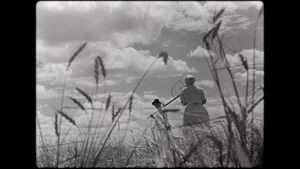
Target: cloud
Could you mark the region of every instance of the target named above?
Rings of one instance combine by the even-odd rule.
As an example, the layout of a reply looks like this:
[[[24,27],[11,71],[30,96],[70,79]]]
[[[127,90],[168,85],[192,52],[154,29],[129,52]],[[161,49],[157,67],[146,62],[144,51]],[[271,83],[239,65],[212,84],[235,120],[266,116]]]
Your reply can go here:
[[[74,76],[82,76],[84,77],[93,75],[94,61],[95,56],[101,56],[108,73],[109,73],[111,69],[122,71],[123,73],[125,68],[130,77],[135,77],[139,72],[144,71],[148,68],[157,57],[151,55],[150,51],[146,50],[137,50],[131,47],[119,48],[108,42],[91,42],[86,52],[88,53],[88,59],[83,59],[79,61],[74,61],[73,66],[72,64],[71,69],[74,73]],[[172,73],[197,72],[195,68],[190,68],[185,61],[179,59],[175,59],[171,56],[169,56],[168,64],[166,66],[162,60],[163,59],[159,59],[151,69],[151,72],[155,72],[161,74],[162,72],[166,73]]]
[[[244,2],[242,1],[238,2],[240,1],[235,1],[237,2],[233,2],[238,6],[239,9],[248,9],[252,7],[256,9],[260,9],[262,7],[263,3],[262,1],[244,1]]]
[[[207,50],[200,46],[198,46],[197,49],[193,50],[195,51],[190,51],[190,54],[189,52],[188,57],[197,57],[202,58],[209,57],[209,52]]]
[[[46,89],[46,87],[42,85],[38,84],[36,84],[36,95],[37,99],[41,99],[50,98],[58,97],[59,96],[57,92],[55,90],[51,89]]]
[[[96,56],[101,56],[103,60],[106,69],[109,74],[111,68],[112,69],[119,70],[123,69],[127,69],[127,72],[131,74],[130,77],[134,77],[132,73],[137,73],[141,71],[145,71],[151,64],[155,60],[157,56],[152,56],[149,50],[136,50],[135,48],[129,47],[120,48],[116,46],[109,42],[90,42],[87,46],[71,65],[70,69],[69,74],[72,78],[87,77],[87,76],[92,77],[94,74],[94,60]],[[63,52],[57,52],[53,58],[52,52],[56,50],[50,49],[53,47],[42,44],[37,44],[42,46],[44,52],[37,52],[37,59],[44,61],[44,66],[40,68],[37,68],[37,81],[50,81],[53,83],[59,79],[63,79],[66,63],[70,56],[71,52],[65,52],[72,48],[65,46],[73,46],[72,51],[78,48],[78,43],[74,42],[76,43],[65,45],[60,47],[54,48],[60,51],[65,51]],[[187,72],[197,72],[195,68],[190,68],[185,61],[178,59],[173,59],[171,55],[168,61],[168,65],[165,65],[161,59],[152,67],[151,71],[170,73]],[[128,83],[130,80],[128,78]]]
[[[256,84],[258,83],[260,83],[258,84],[263,83],[264,73],[264,71],[255,70],[253,69],[249,69],[249,82],[253,81],[254,78],[255,78],[256,82]],[[246,85],[247,77],[247,73],[246,71],[242,73],[241,72],[237,72],[234,76],[234,77],[236,81],[241,83],[242,85]],[[255,73],[255,77],[253,75],[253,73]]]
[[[197,81],[196,80],[195,85],[202,86],[210,88],[212,88],[216,85],[215,84],[213,81],[209,80],[203,80],[201,81]]]
[[[65,73],[66,69],[66,65],[61,63],[48,63],[50,64],[45,64],[43,67],[39,68],[37,68],[36,74],[36,78],[37,82],[46,82],[49,84],[58,84],[62,83]],[[67,72],[68,77],[69,76],[72,75],[72,71],[71,70]]]
[[[36,111],[36,116],[38,119],[41,126],[47,124],[47,122],[53,120],[51,117],[45,115],[39,111]]]
[[[254,7],[256,9],[260,9],[263,4],[261,1],[227,1],[223,2],[219,1],[209,1],[203,5],[209,10],[217,10],[217,11],[222,9],[223,8],[228,11],[233,12],[236,10],[245,10],[251,8],[249,7]]]
[[[144,94],[143,97],[144,99],[150,102],[151,102],[155,99],[158,99],[158,96],[157,95],[148,93],[149,94]]]
[[[37,38],[43,39],[51,44],[85,40],[94,41],[111,41],[115,45],[124,47],[134,43],[148,44],[158,37],[167,17],[161,17],[166,13],[161,8],[167,3],[135,2],[88,2],[83,3],[79,2],[66,3],[66,2],[55,3],[51,2],[40,2],[37,6]]]
[[[258,69],[263,69],[264,67],[264,52],[256,49],[255,51],[255,55],[254,54],[254,49],[245,49],[240,52],[239,53],[246,57],[248,65],[249,68],[253,68],[253,56],[255,56],[255,61],[256,67]],[[227,54],[226,56],[228,60],[230,65],[233,66],[240,66],[242,67],[237,67],[239,68],[243,67],[242,66],[242,63],[240,58],[238,54],[231,55]]]
[[[78,77],[74,78],[73,77],[70,81],[69,79],[69,83],[73,85],[73,86],[88,87],[96,87],[96,83],[94,79],[94,77]],[[117,84],[118,82],[118,80],[111,80],[107,79],[107,81],[106,79],[104,83],[104,81],[100,81],[98,85],[99,87],[104,86],[104,84],[107,86],[113,86]]]
[[[177,30],[200,31],[205,31],[211,27],[210,20],[217,10],[225,8],[227,14],[233,14],[238,9],[247,9],[251,6],[257,8],[261,2],[242,3],[230,2],[216,2],[210,1],[205,3],[193,2],[105,2],[39,2],[37,5],[37,38],[42,39],[47,43],[52,45],[57,44],[66,43],[74,41],[110,41],[115,45],[119,47],[126,47],[136,43],[149,44],[159,38],[161,30],[164,26]]]
[[[71,45],[71,43],[67,43],[62,45],[52,46],[50,46],[44,43],[45,42],[41,40],[37,40],[36,47],[36,57],[42,62],[47,62],[45,63],[53,62],[51,63],[67,62],[69,58],[71,55],[71,51],[74,50],[75,50],[74,45]]]
[[[172,16],[168,24],[166,24],[168,27],[177,30],[197,31],[201,33],[209,30],[213,26],[211,22],[211,18],[219,11],[224,8],[225,11],[219,20],[222,20],[222,27],[220,31],[230,31],[234,28],[236,32],[239,29],[247,29],[250,24],[249,19],[238,14],[237,15],[237,10],[244,10],[250,8],[251,6],[258,7],[257,3],[242,3],[244,2],[239,3],[231,2],[210,1],[205,3],[193,2],[179,2],[177,6],[173,7]]]

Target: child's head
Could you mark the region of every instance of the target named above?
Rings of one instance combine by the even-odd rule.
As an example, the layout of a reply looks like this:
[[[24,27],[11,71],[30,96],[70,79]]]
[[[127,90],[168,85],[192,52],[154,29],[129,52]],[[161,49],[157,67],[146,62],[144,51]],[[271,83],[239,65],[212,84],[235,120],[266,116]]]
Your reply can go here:
[[[152,106],[153,105],[157,108],[161,106],[161,102],[157,99],[156,99],[152,102]]]

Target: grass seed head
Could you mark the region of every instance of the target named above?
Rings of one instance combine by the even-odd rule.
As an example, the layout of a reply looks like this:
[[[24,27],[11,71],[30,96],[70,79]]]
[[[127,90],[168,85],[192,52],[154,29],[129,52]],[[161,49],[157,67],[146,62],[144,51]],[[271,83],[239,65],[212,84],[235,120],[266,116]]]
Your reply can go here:
[[[215,28],[215,30],[214,28],[212,34],[212,38],[213,40],[216,36],[220,28],[222,21],[219,21]]]
[[[71,123],[76,126],[76,124],[74,120],[73,119],[63,112],[59,110],[57,110],[58,113],[67,120]]]
[[[87,43],[88,42],[86,42],[82,44],[77,50],[70,58],[68,63],[67,70],[68,70],[71,64],[74,60],[85,47],[86,47]]]
[[[105,110],[107,111],[110,105],[111,101],[111,96],[110,93],[106,101],[106,109]]]
[[[91,97],[85,92],[81,89],[77,87],[76,86],[76,90],[86,98],[91,105],[93,105],[93,102]]]
[[[97,58],[97,59],[101,67],[103,77],[105,78],[106,76],[106,71],[103,60],[102,59],[99,55]]]
[[[69,98],[79,107],[84,111],[86,111],[86,110],[82,104],[76,99],[72,97]]]
[[[58,115],[59,114],[55,113],[55,120],[54,124],[55,128],[55,133],[57,137],[59,136],[58,127]]]
[[[132,110],[133,96],[132,94],[129,99],[129,112],[133,111]]]
[[[94,72],[95,74],[94,75],[95,81],[98,86],[99,82],[99,62],[97,58],[93,61],[95,62],[94,66],[95,64],[94,68]]]
[[[217,20],[222,14],[225,10],[224,8],[220,10],[213,18],[213,22],[214,24]]]

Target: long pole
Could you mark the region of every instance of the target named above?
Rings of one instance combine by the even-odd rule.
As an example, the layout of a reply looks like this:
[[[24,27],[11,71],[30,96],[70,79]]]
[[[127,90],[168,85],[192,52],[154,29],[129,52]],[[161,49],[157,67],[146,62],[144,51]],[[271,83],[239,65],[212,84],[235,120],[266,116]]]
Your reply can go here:
[[[163,105],[163,107],[165,107],[172,102],[178,98],[181,94],[178,95],[168,102],[167,104]]]

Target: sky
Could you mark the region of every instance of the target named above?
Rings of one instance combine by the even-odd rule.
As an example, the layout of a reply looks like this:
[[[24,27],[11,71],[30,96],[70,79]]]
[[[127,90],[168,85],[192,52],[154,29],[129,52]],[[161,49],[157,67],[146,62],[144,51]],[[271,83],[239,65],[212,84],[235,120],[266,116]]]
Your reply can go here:
[[[181,85],[178,81],[182,81],[187,74],[193,74],[196,79],[196,85],[204,89],[208,101],[206,105],[211,118],[224,114],[217,88],[212,78],[205,60],[208,54],[202,43],[202,37],[211,27],[212,17],[220,10],[224,8],[222,28],[225,44],[236,51],[244,55],[248,60],[252,60],[255,48],[255,56],[258,66],[249,72],[255,71],[255,77],[259,85],[263,85],[264,72],[263,67],[264,56],[263,35],[263,15],[258,21],[256,29],[256,44],[254,48],[253,41],[257,16],[262,5],[261,1],[248,1],[242,2],[228,1],[224,2],[218,1],[199,2],[187,1],[178,2],[164,1],[148,2],[144,1],[126,2],[119,1],[97,2],[70,2],[40,1],[36,5],[36,109],[43,133],[50,138],[54,136],[54,114],[60,107],[63,79],[66,74],[65,102],[64,106],[77,107],[68,99],[69,95],[77,99],[87,107],[91,106],[76,90],[77,86],[93,97],[95,104],[100,108],[104,103],[109,93],[112,97],[112,102],[118,107],[123,106],[139,79],[161,51],[166,51],[170,57],[166,66],[161,58],[150,70],[134,95],[133,106],[129,128],[138,133],[147,123],[146,117],[156,109],[150,104],[156,97],[166,103],[179,92]],[[246,73],[242,67],[238,55],[228,50],[226,56],[232,66],[238,66],[233,70],[239,91],[245,88]],[[107,73],[106,79],[100,78],[97,94],[94,77],[94,59],[98,56],[102,57]],[[79,126],[86,128],[86,114],[78,109],[69,109],[64,111],[74,119]],[[176,125],[182,123],[182,115],[184,107],[180,105],[180,100],[175,100],[168,108],[181,108],[179,113],[170,115],[171,124]],[[225,71],[220,71],[220,78],[229,97],[234,98],[233,89],[229,78]],[[68,72],[65,71],[70,57],[84,42],[88,42],[86,46],[73,62]],[[111,112],[102,117],[104,122],[100,129],[105,130],[111,126]],[[126,126],[129,113],[124,111],[124,116],[120,120],[121,131]],[[63,132],[71,129],[71,133],[75,128],[64,120]],[[257,113],[263,113],[263,102],[257,106]],[[241,98],[245,95],[241,94]]]

